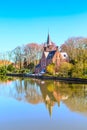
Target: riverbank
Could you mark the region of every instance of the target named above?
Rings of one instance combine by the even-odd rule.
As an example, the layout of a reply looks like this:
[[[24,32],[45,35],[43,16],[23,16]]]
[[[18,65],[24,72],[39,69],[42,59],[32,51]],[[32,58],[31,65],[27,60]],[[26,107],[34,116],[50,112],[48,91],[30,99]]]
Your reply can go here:
[[[55,80],[67,82],[81,83],[87,83],[87,79],[77,78],[69,78],[63,77],[51,76],[37,75],[21,74],[13,74],[9,73],[11,74],[5,74],[8,76],[23,77],[26,77],[39,79],[44,80]]]

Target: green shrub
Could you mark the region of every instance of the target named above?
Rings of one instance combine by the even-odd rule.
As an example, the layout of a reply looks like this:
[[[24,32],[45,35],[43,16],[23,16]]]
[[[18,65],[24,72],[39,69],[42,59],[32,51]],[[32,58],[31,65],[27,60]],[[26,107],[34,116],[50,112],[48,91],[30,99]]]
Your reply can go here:
[[[58,76],[65,77],[71,77],[73,65],[72,64],[67,62],[64,62],[60,65],[59,70]]]
[[[47,69],[47,73],[52,74],[50,75],[55,75],[55,64],[53,63],[51,64],[49,64],[46,69]]]
[[[7,70],[10,72],[11,72],[15,71],[15,67],[11,64],[7,66]]]
[[[19,73],[29,73],[29,69],[21,69],[20,68]]]
[[[5,66],[1,66],[3,67],[0,67],[0,75],[5,75],[7,72],[7,70]]]

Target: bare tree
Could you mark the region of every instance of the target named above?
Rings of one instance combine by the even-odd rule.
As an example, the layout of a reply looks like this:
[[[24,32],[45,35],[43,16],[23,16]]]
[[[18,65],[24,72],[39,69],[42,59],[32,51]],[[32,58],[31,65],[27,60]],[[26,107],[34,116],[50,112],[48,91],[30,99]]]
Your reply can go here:
[[[13,50],[13,58],[16,66],[17,64],[21,70],[22,67],[24,55],[24,52],[22,47],[19,46],[17,47]]]
[[[42,53],[42,49],[43,49],[42,45],[39,45],[35,43],[33,43],[25,45],[24,52],[25,50],[25,56],[27,60],[28,64],[31,64],[29,63],[34,62],[34,64],[37,64],[37,61],[40,60]]]
[[[83,60],[85,58],[86,60],[87,50],[87,38],[78,37],[75,37],[71,38],[66,41],[65,42],[62,46],[61,44],[60,50],[61,48],[61,51],[65,52],[63,51],[67,52],[68,56],[69,54],[70,61],[74,60],[75,61]]]

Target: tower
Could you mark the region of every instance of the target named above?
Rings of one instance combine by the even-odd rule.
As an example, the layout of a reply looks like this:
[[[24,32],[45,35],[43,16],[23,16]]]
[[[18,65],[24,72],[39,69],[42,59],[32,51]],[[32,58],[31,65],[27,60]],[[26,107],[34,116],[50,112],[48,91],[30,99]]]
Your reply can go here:
[[[44,43],[44,51],[49,52],[57,50],[56,45],[51,41],[50,36],[48,31],[48,34],[46,43]]]
[[[48,32],[47,42],[47,46],[48,46],[52,45],[49,33]]]

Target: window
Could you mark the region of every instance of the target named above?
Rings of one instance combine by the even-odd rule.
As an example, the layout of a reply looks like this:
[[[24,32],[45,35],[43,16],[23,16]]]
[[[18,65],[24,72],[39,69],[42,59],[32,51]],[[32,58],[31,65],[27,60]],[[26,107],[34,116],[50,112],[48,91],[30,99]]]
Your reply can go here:
[[[65,53],[64,56],[65,57],[66,57]]]

